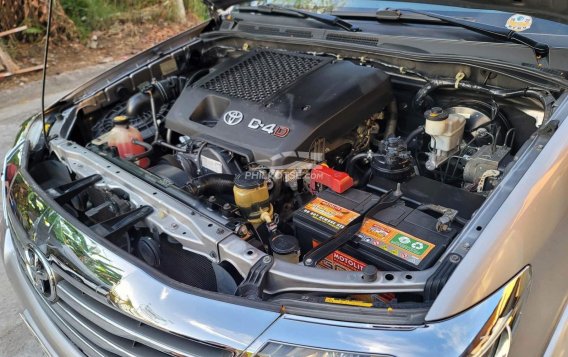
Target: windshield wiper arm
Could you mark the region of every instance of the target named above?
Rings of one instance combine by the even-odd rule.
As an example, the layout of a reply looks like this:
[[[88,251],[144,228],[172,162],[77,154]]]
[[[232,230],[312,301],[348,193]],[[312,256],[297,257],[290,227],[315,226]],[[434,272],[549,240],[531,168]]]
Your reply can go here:
[[[376,16],[377,20],[399,21],[406,20],[405,15],[409,13],[414,14],[433,19],[437,19],[445,23],[464,28],[490,37],[520,44],[530,47],[535,53],[539,57],[543,58],[548,56],[549,52],[549,45],[539,42],[517,32],[507,29],[492,25],[474,22],[430,12],[410,9],[385,9],[377,11]],[[412,17],[407,20],[421,20],[415,17]]]
[[[261,5],[254,7],[244,7],[239,9],[239,11],[245,10],[246,11],[254,11],[262,13],[273,14],[292,15],[310,19],[351,32],[356,32],[361,31],[359,28],[348,22],[336,16],[327,14],[320,14],[312,12],[273,5]]]

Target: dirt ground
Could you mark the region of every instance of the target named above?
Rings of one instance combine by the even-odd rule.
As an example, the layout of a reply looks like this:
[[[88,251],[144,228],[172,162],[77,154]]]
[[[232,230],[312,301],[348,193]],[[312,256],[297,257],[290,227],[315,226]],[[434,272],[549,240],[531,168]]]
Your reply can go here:
[[[163,21],[152,23],[115,23],[103,31],[94,31],[87,39],[64,43],[55,39],[50,44],[50,49],[48,59],[48,75],[55,75],[74,70],[99,64],[125,60],[135,54],[175,35],[198,23],[198,20],[190,15],[187,24],[180,24]],[[7,47],[14,61],[22,68],[43,64],[44,44],[43,40],[35,43],[16,43],[10,40]],[[35,81],[41,78],[41,70],[32,73],[22,74],[0,79],[0,90],[24,85],[29,82]]]

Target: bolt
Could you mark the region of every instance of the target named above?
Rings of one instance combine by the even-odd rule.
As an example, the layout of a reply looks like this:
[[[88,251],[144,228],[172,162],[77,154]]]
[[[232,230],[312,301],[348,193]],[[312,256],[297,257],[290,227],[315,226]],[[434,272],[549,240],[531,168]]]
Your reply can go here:
[[[264,256],[262,260],[263,262],[263,263],[267,264],[271,262],[272,261],[272,257],[267,255],[265,256]]]
[[[225,203],[223,206],[224,211],[225,210],[229,210],[231,209],[231,205],[229,203]]]
[[[172,223],[171,226],[171,228],[175,230],[179,228],[179,225],[176,223]]]
[[[537,145],[536,150],[540,150],[539,151],[543,149],[544,145],[540,144],[542,145]]]
[[[461,257],[459,255],[453,254],[449,257],[450,262],[454,263],[458,263],[461,259]]]
[[[222,228],[217,228],[216,233],[220,235],[224,233],[226,231]]]
[[[214,202],[216,201],[216,197],[214,196],[210,196],[208,199],[209,202]]]
[[[306,260],[306,264],[309,265],[311,265],[313,261],[311,258],[310,258]]]
[[[306,105],[302,107],[302,111],[307,111],[311,109],[311,106],[310,105]]]
[[[239,227],[238,225],[236,232],[240,237],[244,237],[244,236],[248,235],[249,232],[248,229],[246,225],[240,225]]]
[[[217,258],[217,254],[213,251],[212,250],[209,254],[210,257],[215,259]]]
[[[376,280],[377,278],[378,269],[374,266],[372,265],[368,265],[363,268],[362,274],[362,279],[367,282],[372,282]]]
[[[465,249],[469,249],[471,247],[471,243],[467,242],[466,243],[465,242],[463,246]]]

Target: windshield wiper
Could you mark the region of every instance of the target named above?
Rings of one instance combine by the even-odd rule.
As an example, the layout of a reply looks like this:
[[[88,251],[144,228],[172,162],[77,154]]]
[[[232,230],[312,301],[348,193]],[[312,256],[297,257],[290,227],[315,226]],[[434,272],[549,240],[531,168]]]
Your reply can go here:
[[[327,14],[320,14],[302,10],[283,7],[270,4],[272,5],[261,5],[254,7],[243,7],[239,8],[239,11],[256,12],[268,14],[285,15],[290,15],[299,17],[312,19],[319,22],[351,32],[356,32],[361,31],[359,28],[348,22],[336,16]]]
[[[444,23],[464,28],[493,38],[524,45],[532,49],[538,57],[543,58],[548,56],[549,52],[549,45],[539,42],[517,32],[508,29],[486,24],[474,22],[430,12],[407,9],[385,9],[376,11],[376,18],[380,21],[419,21],[427,18],[440,20]]]

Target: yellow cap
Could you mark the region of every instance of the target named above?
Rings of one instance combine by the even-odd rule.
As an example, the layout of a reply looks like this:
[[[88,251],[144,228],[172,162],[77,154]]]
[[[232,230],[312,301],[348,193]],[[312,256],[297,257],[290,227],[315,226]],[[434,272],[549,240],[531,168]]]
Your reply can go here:
[[[128,123],[129,119],[127,116],[123,115],[118,115],[113,118],[113,123],[118,124],[123,124]]]

